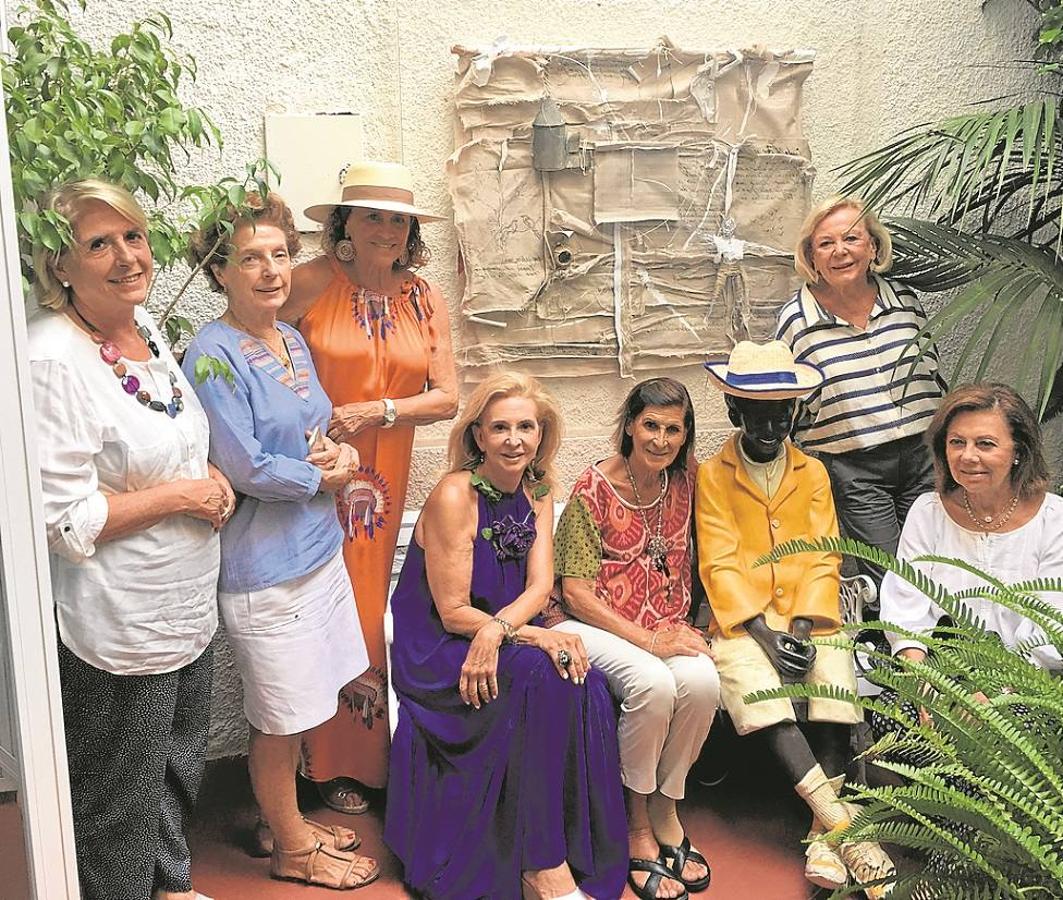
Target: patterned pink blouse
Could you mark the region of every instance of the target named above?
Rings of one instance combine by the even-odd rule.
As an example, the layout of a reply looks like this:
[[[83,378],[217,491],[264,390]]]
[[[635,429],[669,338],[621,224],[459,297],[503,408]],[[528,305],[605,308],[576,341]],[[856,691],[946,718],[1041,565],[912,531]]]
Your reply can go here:
[[[555,537],[555,587],[543,616],[547,627],[571,617],[565,612],[559,579],[565,576],[595,581],[595,594],[619,615],[649,630],[662,630],[684,622],[691,606],[691,520],[695,480],[692,472],[684,471],[670,476],[663,503],[662,534],[668,546],[665,571],[660,571],[645,551],[646,544],[656,531],[659,507],[655,505],[640,510],[620,497],[611,483],[595,463],[581,474],[561,517]]]

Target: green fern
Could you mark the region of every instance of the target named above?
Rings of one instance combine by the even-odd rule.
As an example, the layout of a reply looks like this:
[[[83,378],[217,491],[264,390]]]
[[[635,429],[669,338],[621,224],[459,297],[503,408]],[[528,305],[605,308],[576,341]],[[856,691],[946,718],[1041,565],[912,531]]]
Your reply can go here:
[[[1040,594],[1063,591],[1063,580],[1040,578],[1009,586],[963,561],[931,555],[907,562],[856,541],[825,537],[816,541],[790,540],[756,562],[763,565],[798,552],[841,552],[876,564],[924,593],[953,620],[930,635],[916,635],[886,621],[862,623],[847,630],[867,629],[918,638],[930,655],[918,662],[861,647],[873,665],[867,680],[897,693],[898,704],[887,703],[875,696],[861,697],[832,685],[793,684],[748,695],[747,702],[778,698],[826,698],[853,703],[898,725],[864,751],[863,758],[901,777],[901,784],[876,787],[853,785],[853,793],[864,806],[845,832],[848,839],[884,841],[918,854],[933,854],[947,863],[942,872],[919,871],[899,878],[891,894],[895,900],[941,898],[1053,898],[1063,896],[1063,682],[1031,661],[1031,652],[1047,643],[1063,655],[1063,612]],[[1045,639],[1008,649],[982,626],[970,603],[988,599],[1029,618],[1041,629]],[[976,576],[984,585],[951,593],[916,568],[921,561],[955,566]],[[906,700],[928,712],[931,724],[910,721],[900,707]],[[857,648],[845,633],[813,640],[816,645]],[[974,698],[974,691],[985,693],[988,703]]]

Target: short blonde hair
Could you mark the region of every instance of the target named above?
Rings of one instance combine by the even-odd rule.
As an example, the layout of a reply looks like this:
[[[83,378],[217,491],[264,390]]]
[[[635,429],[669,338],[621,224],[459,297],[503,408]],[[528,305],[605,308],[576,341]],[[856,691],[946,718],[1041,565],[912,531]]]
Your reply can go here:
[[[851,209],[855,212],[854,223],[862,220],[876,247],[876,254],[869,268],[876,273],[885,273],[891,268],[893,259],[891,236],[873,211],[869,209],[861,199],[852,196],[836,195],[823,201],[811,210],[802,224],[794,253],[794,262],[797,273],[806,283],[815,284],[820,281],[812,260],[812,236],[823,220],[839,209]]]
[[[46,194],[40,202],[38,209],[54,211],[67,219],[71,226],[75,227],[83,205],[87,201],[96,200],[106,204],[147,233],[148,225],[146,214],[134,197],[125,189],[112,183],[97,179],[86,179],[63,184]],[[38,242],[33,247],[34,289],[39,307],[55,310],[62,310],[69,301],[70,288],[64,287],[55,274],[54,267],[69,248],[53,251]]]
[[[453,426],[448,441],[448,472],[471,470],[481,461],[482,456],[473,434],[473,426],[477,424],[487,406],[496,399],[515,397],[528,398],[534,402],[542,435],[538,450],[531,465],[535,481],[544,484],[552,491],[556,488],[555,458],[562,438],[561,416],[553,398],[533,376],[511,371],[504,371],[490,374],[473,391]]]

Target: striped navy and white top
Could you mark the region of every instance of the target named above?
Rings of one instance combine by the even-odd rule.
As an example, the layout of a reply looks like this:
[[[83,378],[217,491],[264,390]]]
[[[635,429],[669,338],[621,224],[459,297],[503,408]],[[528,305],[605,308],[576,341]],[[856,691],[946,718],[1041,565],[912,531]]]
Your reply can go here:
[[[824,372],[825,383],[804,401],[794,438],[805,449],[834,453],[866,449],[925,431],[946,387],[938,372],[938,359],[933,349],[919,361],[909,383],[905,384],[916,349],[903,349],[928,320],[914,292],[901,283],[874,276],[879,290],[865,331],[824,309],[805,284],[780,310],[777,337],[790,346],[797,361],[814,364]]]

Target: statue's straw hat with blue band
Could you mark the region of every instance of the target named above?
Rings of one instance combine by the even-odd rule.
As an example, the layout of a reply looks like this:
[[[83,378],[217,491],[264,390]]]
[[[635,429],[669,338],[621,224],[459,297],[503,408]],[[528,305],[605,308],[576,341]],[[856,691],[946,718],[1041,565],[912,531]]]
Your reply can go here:
[[[822,384],[825,377],[817,366],[796,362],[788,345],[781,341],[772,341],[762,344],[743,340],[733,348],[727,362],[704,362],[713,384],[727,394],[750,399],[775,400],[799,399],[808,395]]]

